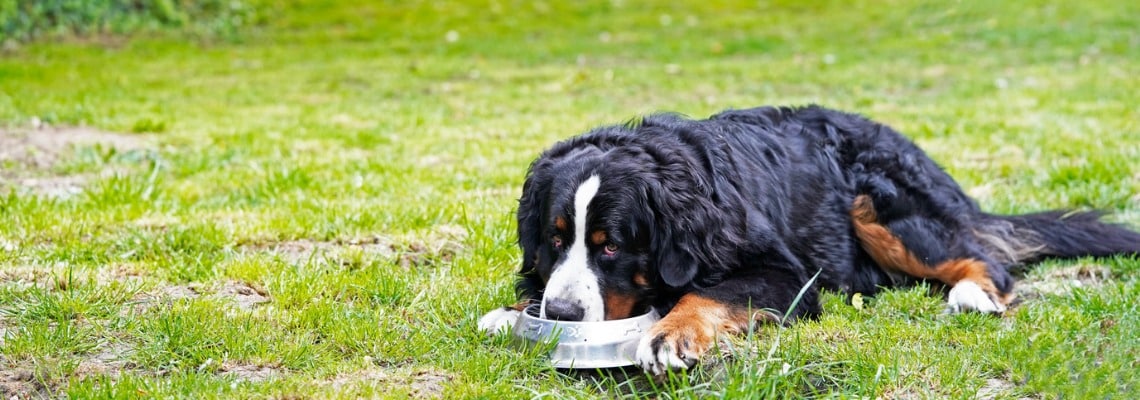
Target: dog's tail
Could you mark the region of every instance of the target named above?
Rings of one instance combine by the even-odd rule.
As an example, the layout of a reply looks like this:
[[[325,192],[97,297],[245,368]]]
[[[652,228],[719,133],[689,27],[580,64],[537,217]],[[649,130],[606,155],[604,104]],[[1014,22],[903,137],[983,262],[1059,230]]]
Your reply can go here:
[[[1088,256],[1140,255],[1140,234],[1120,225],[1101,222],[1102,212],[1048,211],[1022,215],[997,215],[985,214],[974,233],[991,256],[1010,265],[1032,262],[1048,258],[1072,258]]]

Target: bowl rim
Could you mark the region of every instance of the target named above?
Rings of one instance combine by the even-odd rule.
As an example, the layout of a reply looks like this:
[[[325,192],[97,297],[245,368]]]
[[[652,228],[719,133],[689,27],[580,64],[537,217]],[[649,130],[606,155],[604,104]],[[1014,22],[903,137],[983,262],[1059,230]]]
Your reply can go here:
[[[541,306],[538,302],[525,307],[520,314],[520,318],[525,318],[529,320],[546,324],[555,325],[553,324],[572,326],[594,326],[610,324],[617,324],[633,322],[653,317],[656,313],[656,309],[652,306],[644,313],[626,318],[622,319],[597,321],[566,321],[539,318],[537,308]],[[530,314],[532,309],[535,309],[534,314]]]
[[[536,316],[538,304],[531,304],[524,308],[519,320],[512,331],[517,343],[523,343],[526,347],[542,343],[554,343],[546,355],[553,367],[560,369],[591,369],[624,367],[635,365],[635,351],[645,332],[661,318],[653,306],[645,313],[625,319],[588,322],[542,319]],[[636,326],[638,334],[630,336],[627,330]],[[626,328],[627,332],[616,335],[622,328]]]

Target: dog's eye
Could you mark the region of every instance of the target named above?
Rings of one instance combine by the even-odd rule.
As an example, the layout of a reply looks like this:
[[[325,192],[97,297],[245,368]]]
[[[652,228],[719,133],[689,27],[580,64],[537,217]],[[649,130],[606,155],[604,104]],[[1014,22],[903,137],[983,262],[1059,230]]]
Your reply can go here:
[[[562,238],[558,235],[553,235],[550,240],[551,240],[551,244],[556,248],[561,248],[562,246]]]
[[[610,242],[605,245],[604,250],[605,254],[608,255],[613,255],[619,250],[618,245],[612,242]]]

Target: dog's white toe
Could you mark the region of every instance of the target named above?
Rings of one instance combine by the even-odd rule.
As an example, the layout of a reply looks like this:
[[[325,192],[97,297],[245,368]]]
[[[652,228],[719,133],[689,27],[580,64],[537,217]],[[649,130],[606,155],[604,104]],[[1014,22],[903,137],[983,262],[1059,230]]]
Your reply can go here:
[[[948,297],[948,306],[951,312],[963,312],[974,311],[986,313],[1000,313],[1006,310],[1005,306],[996,302],[984,291],[975,283],[969,281],[959,281],[950,291]]]
[[[640,341],[635,356],[635,362],[644,370],[654,375],[663,375],[669,370],[681,370],[691,367],[696,363],[698,356],[688,354],[689,352],[679,352],[671,341],[657,339],[657,335],[646,335]]]
[[[520,311],[508,308],[498,308],[488,313],[479,319],[478,324],[478,328],[488,334],[494,334],[504,330],[510,330],[513,326],[521,314]]]

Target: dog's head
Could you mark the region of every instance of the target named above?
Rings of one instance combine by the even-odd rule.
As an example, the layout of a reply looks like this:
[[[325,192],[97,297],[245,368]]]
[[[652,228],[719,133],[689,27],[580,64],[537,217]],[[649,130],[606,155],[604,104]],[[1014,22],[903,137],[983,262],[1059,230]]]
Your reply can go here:
[[[518,217],[519,243],[523,253],[520,288],[529,298],[541,299],[541,312],[545,318],[579,321],[595,321],[626,318],[668,301],[684,291],[716,280],[735,258],[730,254],[739,248],[745,224],[741,212],[729,211],[740,207],[727,207],[736,191],[717,191],[710,162],[691,146],[673,136],[631,131],[630,127],[610,127],[557,144],[531,165],[519,204]]]

